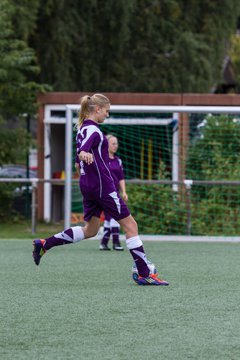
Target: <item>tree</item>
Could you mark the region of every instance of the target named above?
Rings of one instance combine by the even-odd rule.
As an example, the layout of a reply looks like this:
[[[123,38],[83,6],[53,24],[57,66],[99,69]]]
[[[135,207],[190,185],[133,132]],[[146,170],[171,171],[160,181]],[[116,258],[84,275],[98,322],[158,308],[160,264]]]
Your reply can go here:
[[[239,180],[240,176],[240,162],[239,158],[240,148],[240,127],[239,120],[234,119],[232,116],[222,115],[220,116],[210,116],[205,119],[201,128],[200,126],[198,137],[193,138],[188,153],[188,164],[187,166],[188,170],[187,177],[191,179],[200,180]]]
[[[233,69],[236,83],[237,84],[236,89],[236,90],[239,94],[240,88],[240,38],[239,34],[235,34],[231,36],[230,53],[230,58],[233,65]]]
[[[129,13],[135,1],[113,0],[90,0],[86,1],[78,0],[40,0],[40,5],[41,11],[39,11],[37,23],[37,30],[30,38],[30,44],[36,51],[41,68],[41,72],[39,78],[39,82],[46,82],[53,85],[55,90],[60,91],[95,90],[102,91],[111,90],[115,91],[120,90],[119,81],[123,84],[122,67],[122,62],[126,56],[126,43],[128,39],[128,31]]]
[[[35,110],[34,106],[36,103],[36,92],[39,91],[39,85],[29,79],[31,74],[35,74],[40,70],[36,63],[36,58],[33,49],[29,48],[27,44],[14,30],[13,23],[13,19],[16,14],[16,9],[8,0],[2,0],[0,6],[0,87],[0,98],[1,116],[18,115],[19,113],[32,112]]]
[[[135,77],[129,83],[132,91],[146,89],[145,91],[170,92],[210,92],[212,88],[220,79],[223,61],[226,54],[230,36],[235,30],[237,17],[239,13],[239,3],[235,1],[222,1],[220,7],[218,2],[205,0],[200,2],[196,0],[187,1],[171,1],[167,0],[159,1],[143,0],[137,2],[133,16],[130,46],[131,52],[128,75]]]
[[[39,69],[33,49],[29,48],[24,38],[29,30],[30,25],[25,26],[20,24],[16,19],[21,7],[14,4],[6,0],[2,0],[0,4],[0,136],[1,140],[0,149],[0,164],[8,162],[15,162],[19,153],[26,151],[29,144],[29,139],[23,128],[16,129],[10,131],[7,125],[7,121],[11,119],[17,119],[24,114],[35,114],[37,107],[36,96],[39,91],[45,89],[30,78],[39,71]]]
[[[231,34],[235,32],[237,18],[240,12],[240,3],[236,0],[223,0],[220,7],[218,1],[176,0],[115,0],[39,0],[40,5],[37,17],[36,30],[31,35],[29,43],[36,51],[41,70],[38,80],[52,84],[56,91],[96,91],[165,92],[210,92],[221,77],[222,65],[225,57],[229,50],[229,41]]]

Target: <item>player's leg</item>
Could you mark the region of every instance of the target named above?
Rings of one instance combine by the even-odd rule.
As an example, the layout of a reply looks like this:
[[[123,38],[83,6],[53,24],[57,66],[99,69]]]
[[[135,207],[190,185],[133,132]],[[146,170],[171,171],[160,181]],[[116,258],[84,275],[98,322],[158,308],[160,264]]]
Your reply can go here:
[[[108,242],[110,238],[111,232],[110,224],[109,220],[105,219],[108,217],[105,215],[104,225],[103,236],[100,243],[99,250],[105,250],[109,251],[111,250],[108,246]]]
[[[149,269],[147,265],[147,259],[143,246],[143,244],[138,234],[138,226],[132,215],[129,215],[129,216],[120,220],[118,220],[119,223],[122,227],[126,235],[126,243],[127,247],[131,254],[137,267],[139,275],[143,277],[148,277],[149,273]]]
[[[93,216],[86,224],[84,227],[78,226],[71,227],[61,232],[49,237],[45,239],[38,239],[33,241],[33,247],[34,245],[33,254],[33,258],[36,265],[39,265],[41,258],[44,254],[44,253],[52,248],[57,246],[70,244],[75,243],[80,241],[94,236],[97,234],[100,224],[100,218]]]
[[[130,214],[129,216],[118,221],[121,226],[126,234],[126,244],[132,256],[137,267],[139,276],[138,283],[140,285],[169,285],[168,282],[158,278],[156,275],[149,275],[149,269],[147,265],[147,258],[143,246],[143,244],[138,234],[138,226],[134,218]]]
[[[136,222],[133,217],[132,217],[128,208],[117,192],[114,192],[107,195],[102,198],[102,205],[104,210],[122,226],[124,231],[126,235],[126,244],[136,264],[139,273],[141,277],[148,277],[149,273],[149,269],[147,265],[147,259],[143,247],[143,245],[138,235],[138,227]]]
[[[124,249],[121,245],[119,237],[120,235],[120,226],[118,222],[112,218],[111,217],[110,224],[111,231],[113,244],[113,249],[117,251],[123,251]]]
[[[126,235],[126,243],[127,247],[131,254],[138,270],[139,275],[141,279],[150,279],[149,270],[147,263],[147,258],[143,246],[142,242],[138,234],[138,226],[135,220],[131,215],[129,210],[126,205],[117,192],[113,192],[103,197],[101,203],[105,212],[106,212],[113,218],[121,225]],[[151,279],[146,285],[163,285],[163,282]]]
[[[92,237],[96,235],[99,229],[100,225],[100,221],[101,209],[95,201],[89,201],[85,199],[83,200],[84,210],[84,220],[86,221],[86,225],[82,227],[78,226],[72,227],[50,237],[45,239],[37,239],[33,241],[33,253],[32,253],[35,264],[39,265],[41,258],[45,252],[56,246],[74,243]]]
[[[99,250],[105,250],[109,251],[111,250],[108,246],[108,244],[111,234],[110,222],[111,218],[107,212],[104,212],[104,219],[105,217],[104,223],[104,227],[103,236],[100,243]]]

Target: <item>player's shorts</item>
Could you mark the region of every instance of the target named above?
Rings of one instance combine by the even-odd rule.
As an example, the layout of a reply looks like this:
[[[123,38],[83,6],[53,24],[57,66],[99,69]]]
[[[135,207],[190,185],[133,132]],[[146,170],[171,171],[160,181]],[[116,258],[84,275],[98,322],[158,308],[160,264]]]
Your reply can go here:
[[[109,228],[113,228],[115,227],[120,228],[120,224],[114,219],[109,216],[108,215],[105,211],[104,215],[105,217],[104,223],[104,227]]]
[[[104,222],[104,226],[109,227],[120,227],[119,223],[114,219],[106,212],[104,212],[104,218],[105,218]]]
[[[101,198],[89,199],[83,196],[84,218],[85,222],[90,220],[92,216],[95,216],[100,218],[102,211],[106,212],[109,216],[117,221],[125,218],[129,216],[130,212],[127,206],[121,198],[117,192],[112,192],[112,193],[105,195]]]

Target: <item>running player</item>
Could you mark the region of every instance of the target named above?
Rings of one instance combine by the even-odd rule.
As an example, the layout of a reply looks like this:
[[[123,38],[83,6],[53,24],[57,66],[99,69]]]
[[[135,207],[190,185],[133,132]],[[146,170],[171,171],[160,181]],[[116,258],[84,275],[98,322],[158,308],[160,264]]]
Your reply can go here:
[[[110,106],[110,102],[108,98],[101,94],[95,94],[91,96],[85,95],[81,100],[81,108],[79,118],[77,138],[77,151],[80,161],[80,187],[83,197],[84,214],[85,226],[79,226],[71,227],[59,233],[44,239],[37,239],[33,241],[33,258],[36,265],[39,265],[41,259],[44,254],[53,247],[61,245],[75,243],[84,239],[91,238],[97,234],[100,224],[100,216],[102,211],[105,211],[121,225],[126,235],[126,244],[133,258],[138,270],[139,275],[138,282],[139,285],[168,285],[168,282],[160,279],[155,275],[150,275],[145,253],[142,242],[138,234],[138,227],[136,222],[130,213],[125,203],[117,193],[111,173],[108,164],[108,141],[99,128],[99,124],[103,123],[105,119],[109,114]]]

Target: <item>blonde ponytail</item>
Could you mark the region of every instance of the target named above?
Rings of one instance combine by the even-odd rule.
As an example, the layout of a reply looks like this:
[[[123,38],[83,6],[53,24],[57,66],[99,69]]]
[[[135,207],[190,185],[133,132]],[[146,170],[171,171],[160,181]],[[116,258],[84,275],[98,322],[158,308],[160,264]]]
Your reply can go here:
[[[104,95],[102,94],[95,94],[91,96],[87,95],[86,95],[82,97],[80,102],[81,108],[79,113],[79,117],[77,126],[79,129],[82,125],[84,120],[93,112],[96,105],[102,107],[110,103],[109,99]]]

